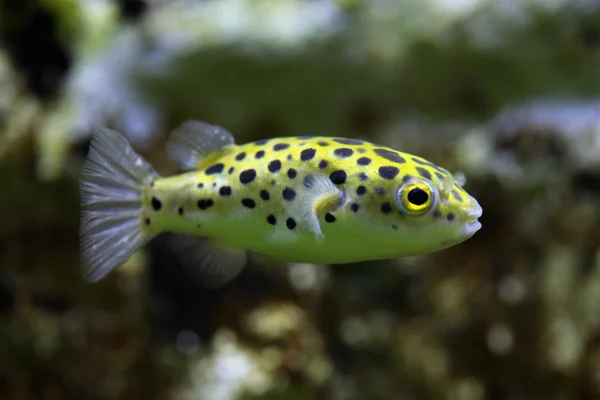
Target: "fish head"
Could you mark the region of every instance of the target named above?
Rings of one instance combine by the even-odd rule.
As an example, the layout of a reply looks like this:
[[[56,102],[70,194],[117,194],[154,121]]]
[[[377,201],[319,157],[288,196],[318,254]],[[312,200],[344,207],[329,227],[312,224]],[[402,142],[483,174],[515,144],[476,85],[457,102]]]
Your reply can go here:
[[[398,225],[405,229],[398,229],[398,234],[405,235],[398,240],[412,244],[413,253],[420,254],[440,250],[460,243],[472,237],[482,226],[479,220],[483,210],[477,200],[462,188],[464,179],[455,179],[450,173],[443,175],[432,175],[431,179],[421,176],[410,175],[403,177],[402,182],[397,185],[394,194],[394,199],[398,212],[398,218],[402,221]]]

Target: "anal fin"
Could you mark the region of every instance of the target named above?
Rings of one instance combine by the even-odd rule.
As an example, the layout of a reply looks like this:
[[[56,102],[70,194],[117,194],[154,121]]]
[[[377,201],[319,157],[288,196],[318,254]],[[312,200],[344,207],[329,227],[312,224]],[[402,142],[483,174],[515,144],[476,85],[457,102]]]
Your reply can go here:
[[[240,274],[247,262],[247,253],[245,250],[235,249],[220,243],[201,237],[178,234],[173,234],[169,241],[170,247],[177,255],[181,261],[184,271],[194,279],[197,283],[206,288],[218,288],[223,286],[228,283]]]

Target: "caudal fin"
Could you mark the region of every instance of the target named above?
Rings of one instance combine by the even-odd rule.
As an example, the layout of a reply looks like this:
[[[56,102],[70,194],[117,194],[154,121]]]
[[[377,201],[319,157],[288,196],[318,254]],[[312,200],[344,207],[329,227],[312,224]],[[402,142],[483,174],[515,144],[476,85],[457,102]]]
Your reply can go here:
[[[142,215],[142,205],[143,194],[159,176],[152,167],[137,154],[122,135],[113,130],[102,128],[95,132],[87,158],[83,165],[80,183],[81,207],[80,242],[82,269],[83,278],[90,282],[95,282],[126,261],[155,235],[145,227]]]

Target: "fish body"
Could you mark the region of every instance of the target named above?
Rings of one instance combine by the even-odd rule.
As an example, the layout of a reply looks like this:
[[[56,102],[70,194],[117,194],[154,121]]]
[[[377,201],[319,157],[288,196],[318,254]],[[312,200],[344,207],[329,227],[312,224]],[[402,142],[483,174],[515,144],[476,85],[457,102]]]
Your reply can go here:
[[[167,145],[167,152],[187,171],[177,176],[161,177],[133,151],[125,139],[115,131],[103,129],[95,135],[82,178],[82,247],[84,276],[92,281],[98,280],[125,260],[154,236],[166,231],[182,234],[179,245],[181,252],[203,280],[220,285],[234,278],[244,266],[248,251],[291,262],[334,264],[393,258],[434,252],[462,242],[472,236],[482,225],[476,220],[482,213],[481,205],[456,182],[448,171],[422,158],[361,140],[326,137],[282,137],[236,145],[232,135],[223,128],[196,121],[187,121],[174,131]]]

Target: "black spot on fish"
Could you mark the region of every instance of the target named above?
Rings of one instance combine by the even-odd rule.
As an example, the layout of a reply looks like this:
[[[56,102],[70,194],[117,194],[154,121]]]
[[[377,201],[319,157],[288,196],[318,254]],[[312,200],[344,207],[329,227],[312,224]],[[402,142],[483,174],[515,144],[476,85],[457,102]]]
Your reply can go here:
[[[456,216],[452,213],[448,213],[446,217],[447,220],[449,221],[453,221],[455,217]]]
[[[292,201],[295,199],[296,195],[296,193],[292,188],[286,187],[282,192],[283,198],[288,201]]]
[[[388,202],[381,204],[381,211],[385,214],[389,214],[392,210],[391,204]]]
[[[419,158],[415,157],[411,157],[411,160],[416,163],[422,165],[426,166],[430,166],[431,164],[431,163]]]
[[[247,198],[245,198],[241,201],[244,207],[251,209],[255,208],[256,204],[253,199]]]
[[[401,164],[406,163],[406,160],[398,153],[387,149],[379,148],[378,148],[373,150],[376,154],[385,159],[389,161],[395,162]]]
[[[362,196],[367,192],[367,190],[365,186],[361,185],[357,187],[356,191],[357,195]]]
[[[329,143],[325,141],[321,141],[317,142],[318,145],[322,147],[326,147],[329,146]]]
[[[231,187],[227,186],[224,186],[220,188],[219,193],[222,196],[230,196],[232,192],[232,191]]]
[[[242,184],[247,184],[253,181],[256,177],[256,171],[253,169],[247,169],[249,170],[245,170],[240,173],[239,179]]]
[[[152,197],[151,203],[154,211],[159,211],[162,207],[162,202],[156,197]]]
[[[328,213],[325,214],[325,221],[329,223],[332,223],[336,221],[336,219],[334,215],[328,212]]]
[[[152,224],[151,223],[151,219],[150,218],[146,218],[145,220],[145,224],[148,225]]]
[[[316,150],[312,148],[307,148],[309,149],[302,150],[301,154],[300,152],[300,157],[302,161],[309,161],[313,159],[316,153]]]
[[[433,217],[436,218],[441,218],[442,216],[442,215],[441,211],[437,210],[436,209],[433,213]]]
[[[294,179],[296,177],[297,173],[295,169],[291,168],[287,170],[287,175],[289,179]]]
[[[275,151],[279,151],[284,150],[290,147],[290,145],[286,143],[278,143],[273,146],[273,150]]]
[[[323,169],[327,168],[328,164],[328,161],[326,160],[321,160],[318,165],[319,169]]]
[[[259,139],[261,140],[257,140],[253,142],[256,145],[263,145],[269,142],[272,139]]]
[[[344,184],[346,180],[347,176],[346,172],[343,170],[336,170],[329,175],[330,180],[335,184]]]
[[[207,168],[205,172],[206,174],[207,175],[218,174],[222,172],[225,166],[221,163],[217,163],[219,164],[212,165],[211,167]]]
[[[416,163],[425,166],[429,167],[440,173],[443,176],[447,176],[449,172],[440,167],[428,161],[423,160],[417,157],[413,157],[410,159]]]
[[[432,178],[432,176],[430,172],[424,168],[420,167],[416,167],[416,169],[420,176],[429,180],[433,179]]]
[[[445,175],[449,175],[449,172],[438,166],[432,163],[431,162],[429,166],[433,169]]]
[[[443,181],[445,179],[445,175],[437,171],[436,170],[435,175],[440,181]]]
[[[457,191],[453,189],[451,192],[456,201],[461,202],[463,202],[463,198],[462,197]]]
[[[361,166],[366,166],[370,165],[372,161],[370,158],[366,157],[361,157],[357,159],[357,164]]]
[[[230,167],[228,171],[229,176],[230,175],[233,174],[234,170],[235,170],[234,167]]]
[[[341,138],[337,138],[332,140],[336,141],[335,142],[348,145],[360,145],[364,143],[362,140],[352,139]]]
[[[260,150],[255,153],[255,158],[258,159],[262,159],[264,157],[265,153],[265,151],[261,150]]]
[[[292,154],[288,154],[287,156],[287,160],[290,161],[294,160],[293,159],[293,155]]]
[[[184,213],[184,209],[183,207],[179,207],[178,210],[179,215],[183,215]]]
[[[263,190],[260,191],[260,196],[264,201],[268,201],[270,199],[270,195],[268,191],[263,189]]]
[[[214,203],[212,199],[199,199],[197,203],[199,209],[204,210],[209,208],[213,206]]]
[[[368,180],[368,175],[366,173],[362,172],[358,174],[359,180],[363,182]]]
[[[279,160],[273,160],[268,164],[268,168],[269,172],[274,173],[278,172],[281,169],[282,165],[281,161]]]
[[[200,189],[202,189],[204,186],[204,184],[202,183],[200,183],[196,186]]]
[[[244,152],[240,152],[242,153],[237,154],[235,158],[237,161],[241,161],[246,157],[246,153]]]
[[[358,212],[358,211],[360,207],[358,203],[352,203],[350,207],[351,209],[354,213]]]
[[[292,218],[291,217],[286,220],[286,224],[287,228],[291,230],[295,229],[296,225],[296,221]]]
[[[378,170],[379,175],[383,178],[386,179],[391,180],[395,178],[398,174],[399,172],[399,168],[392,166],[381,166]]]
[[[353,150],[349,148],[338,148],[334,150],[334,154],[338,157],[343,159],[351,157],[353,153]]]
[[[403,176],[402,180],[403,182],[407,182],[413,179],[414,178],[410,175],[407,175]]]
[[[266,219],[268,223],[272,225],[276,225],[277,220],[275,216],[271,214],[269,215],[268,215]]]
[[[379,196],[383,196],[385,193],[385,189],[381,186],[376,186],[375,189],[375,193],[379,195]]]

